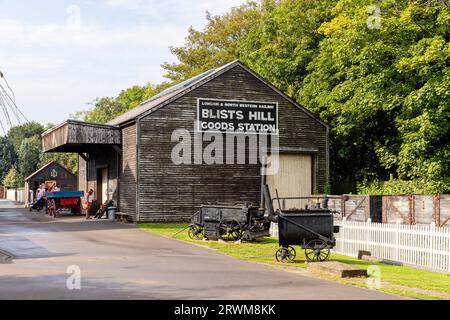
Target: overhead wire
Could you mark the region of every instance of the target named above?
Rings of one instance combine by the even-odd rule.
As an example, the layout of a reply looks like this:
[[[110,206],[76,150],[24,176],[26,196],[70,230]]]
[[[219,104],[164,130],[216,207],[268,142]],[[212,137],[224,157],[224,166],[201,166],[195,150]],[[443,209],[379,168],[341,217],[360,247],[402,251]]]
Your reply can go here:
[[[11,99],[10,97],[4,89],[2,85],[0,83],[0,95],[3,95],[3,99],[5,103],[6,101],[6,105],[11,111],[19,123],[20,125],[21,123],[20,117],[15,108],[14,104]]]
[[[7,106],[3,98],[3,96],[0,91],[0,105],[2,108],[3,113],[4,113],[7,124],[10,126],[12,125],[11,121],[7,108]]]
[[[2,130],[4,135],[6,135],[7,134],[5,130],[5,128],[2,121],[0,119],[0,126]]]
[[[23,120],[28,123],[28,119],[17,105],[16,102],[16,97],[14,92],[9,83],[2,72],[0,70],[0,80],[2,79],[7,88],[0,82],[0,106],[5,117],[7,125],[11,127],[12,123],[10,113],[11,111],[20,126]],[[5,132],[5,128],[2,121],[0,125],[4,133]]]
[[[14,92],[10,86],[7,80],[4,76],[3,73],[2,74],[0,70],[0,75],[1,77],[4,81],[7,87],[11,93],[13,97],[14,103],[16,100],[15,94]]]

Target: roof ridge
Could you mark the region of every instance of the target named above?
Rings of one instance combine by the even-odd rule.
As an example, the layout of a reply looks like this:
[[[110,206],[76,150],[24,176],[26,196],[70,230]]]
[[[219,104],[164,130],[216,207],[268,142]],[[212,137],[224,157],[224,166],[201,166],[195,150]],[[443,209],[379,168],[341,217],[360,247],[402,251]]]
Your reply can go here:
[[[35,175],[49,166],[53,163],[57,163],[56,160],[53,160],[51,161],[38,169],[29,175],[29,176],[24,179],[26,181],[30,179]]]
[[[76,175],[71,172],[71,171],[64,166],[59,163],[58,161],[54,160],[51,161],[38,169],[34,172],[24,179],[24,181],[26,181],[30,179],[37,174],[47,168],[52,164],[56,164],[74,176]]]
[[[208,78],[213,76],[223,70],[233,65],[241,63],[238,58],[226,64],[216,68],[211,69],[199,74],[184,81],[174,85],[166,89],[154,96],[143,102],[136,107],[113,119],[106,124],[113,125],[120,125],[133,120],[137,118],[151,109],[163,103],[167,100],[181,92],[185,91],[194,86],[198,83]],[[158,100],[161,99],[158,103],[153,106],[148,106],[148,109],[144,108],[149,104]],[[140,112],[136,109],[145,109]]]
[[[204,84],[225,72],[237,66],[240,66],[281,96],[290,103],[291,103],[301,110],[307,115],[327,128],[329,127],[322,119],[297,102],[275,86],[269,81],[254,71],[238,59],[236,59],[220,67],[206,71],[196,76],[186,80],[165,90],[146,101],[142,102],[141,104],[110,121],[108,124],[118,126],[129,123],[150,113],[170,102],[189,92],[193,88],[194,88],[200,83]]]

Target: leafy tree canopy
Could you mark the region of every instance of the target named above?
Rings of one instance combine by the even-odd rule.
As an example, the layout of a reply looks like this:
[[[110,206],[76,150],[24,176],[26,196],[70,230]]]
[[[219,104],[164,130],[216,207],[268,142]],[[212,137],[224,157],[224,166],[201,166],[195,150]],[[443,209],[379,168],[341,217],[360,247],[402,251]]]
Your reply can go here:
[[[27,138],[23,140],[18,152],[19,160],[19,169],[18,167],[20,173],[24,178],[28,176],[37,170],[42,161],[42,151],[41,140],[39,136],[32,136],[34,137]]]
[[[0,181],[4,181],[3,180],[12,167],[16,164],[17,160],[17,155],[14,149],[14,147],[9,141],[6,137],[1,137],[0,135]]]
[[[21,188],[25,185],[24,184],[23,176],[17,171],[16,167],[12,167],[8,172],[5,177],[2,181],[3,185],[7,187],[8,188]]]
[[[117,97],[108,97],[98,98],[91,103],[91,108],[86,111],[79,112],[72,116],[74,118],[96,123],[106,123],[120,115],[134,108],[140,104],[168,87],[169,83],[164,83],[154,86],[155,85],[148,84],[144,86],[134,86],[122,91]]]
[[[180,62],[174,63],[165,63],[161,66],[167,71],[166,77],[174,82],[179,82],[197,75],[205,71],[221,66],[238,58],[240,54],[240,43],[254,27],[258,25],[260,21],[265,7],[269,7],[269,1],[263,2],[263,5],[250,1],[242,5],[233,8],[227,13],[221,16],[213,16],[209,13],[206,14],[207,24],[203,31],[199,31],[193,28],[189,28],[185,45],[178,47],[171,47],[170,49]]]
[[[333,10],[333,19],[322,24],[318,30],[325,38],[320,42],[319,53],[308,66],[309,71],[299,92],[299,101],[318,114],[332,126],[332,167],[336,180],[342,180],[349,176],[360,181],[366,178],[386,179],[390,172],[403,179],[418,179],[443,182],[441,190],[450,190],[450,131],[449,110],[450,92],[447,87],[450,82],[449,52],[449,8],[438,2],[430,5],[420,1],[380,1],[381,28],[368,28],[368,8],[372,2],[363,0],[344,0],[338,2]]]
[[[8,132],[7,137],[10,142],[14,147],[17,153],[18,152],[23,140],[35,136],[40,136],[44,131],[44,127],[40,123],[36,122],[29,122],[22,125],[16,126],[11,128]]]

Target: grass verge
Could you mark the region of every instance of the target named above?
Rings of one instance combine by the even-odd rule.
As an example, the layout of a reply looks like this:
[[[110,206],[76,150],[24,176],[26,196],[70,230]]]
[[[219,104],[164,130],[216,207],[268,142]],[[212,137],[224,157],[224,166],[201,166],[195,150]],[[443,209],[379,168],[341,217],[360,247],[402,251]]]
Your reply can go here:
[[[312,276],[326,279],[336,281],[340,283],[362,287],[367,287],[367,279],[341,279],[336,276],[329,274],[306,271],[306,265],[303,251],[298,247],[296,247],[297,253],[296,263],[288,264],[282,264],[275,261],[274,256],[277,249],[279,248],[277,239],[273,238],[265,238],[257,242],[247,243],[224,243],[212,241],[194,241],[188,238],[187,231],[179,232],[187,228],[188,224],[142,224],[138,226],[144,230],[158,234],[163,236],[209,247],[217,251],[234,257],[243,260],[251,261],[266,264],[291,270],[303,270]],[[374,265],[379,267],[381,272],[381,287],[380,291],[409,298],[425,300],[434,299],[450,300],[450,274],[442,274],[409,267],[392,266],[379,263],[373,263],[333,253],[330,260],[344,263],[367,269],[370,266]]]

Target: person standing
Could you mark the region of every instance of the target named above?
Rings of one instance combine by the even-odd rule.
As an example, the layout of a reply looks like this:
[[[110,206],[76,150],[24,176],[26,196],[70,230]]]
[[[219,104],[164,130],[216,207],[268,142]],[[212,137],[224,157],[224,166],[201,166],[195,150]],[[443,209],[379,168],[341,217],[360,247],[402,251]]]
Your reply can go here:
[[[88,220],[92,219],[91,216],[91,211],[93,206],[94,198],[94,193],[93,189],[90,189],[87,196],[86,216],[86,220]]]
[[[45,199],[44,200],[45,193],[43,185],[40,185],[36,192],[36,204],[37,202],[38,211],[39,211],[44,207],[44,203],[43,203]]]

